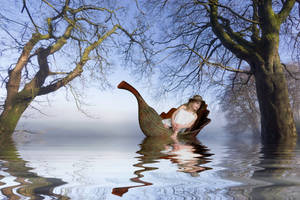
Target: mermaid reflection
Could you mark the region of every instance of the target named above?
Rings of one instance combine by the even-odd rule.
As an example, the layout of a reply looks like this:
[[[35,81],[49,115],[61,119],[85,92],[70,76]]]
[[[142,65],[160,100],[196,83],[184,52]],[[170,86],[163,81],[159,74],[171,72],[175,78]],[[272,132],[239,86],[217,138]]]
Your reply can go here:
[[[141,169],[134,171],[135,177],[131,178],[131,181],[140,184],[138,185],[130,186],[114,188],[111,193],[116,195],[121,196],[126,193],[129,189],[133,188],[142,187],[146,186],[153,185],[153,183],[141,180],[144,176],[143,173],[159,169],[158,168],[149,166],[149,164],[157,163],[165,159],[177,164],[178,168],[177,171],[187,173],[193,176],[197,176],[200,172],[211,169],[211,168],[202,165],[211,162],[210,156],[214,154],[209,153],[209,149],[205,146],[201,144],[199,140],[196,138],[183,139],[185,138],[174,139],[170,137],[146,137],[140,145],[140,150],[136,152],[141,155],[135,158],[138,158],[138,163],[132,165]]]
[[[188,173],[193,176],[198,176],[198,173],[206,170],[211,169],[211,168],[203,166],[204,164],[209,163],[211,159],[207,158],[213,154],[208,153],[208,149],[203,145],[195,138],[193,140],[189,139],[183,140],[184,139],[173,138],[174,143],[170,144],[171,145],[166,145],[166,149],[164,152],[168,155],[162,158],[167,159],[169,159],[172,163],[176,163],[178,167],[177,171],[182,172]]]

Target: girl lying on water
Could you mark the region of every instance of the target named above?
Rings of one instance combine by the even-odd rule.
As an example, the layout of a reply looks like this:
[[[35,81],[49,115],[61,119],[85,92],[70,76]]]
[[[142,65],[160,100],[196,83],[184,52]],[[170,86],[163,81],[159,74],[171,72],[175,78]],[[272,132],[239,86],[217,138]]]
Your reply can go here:
[[[195,95],[194,97],[189,99],[188,103],[182,105],[173,113],[171,118],[162,120],[162,124],[163,123],[165,128],[172,128],[173,132],[172,138],[176,137],[179,132],[183,132],[188,128],[192,127],[192,126],[195,122],[197,118],[197,111],[200,107],[201,106],[202,98],[200,95]]]

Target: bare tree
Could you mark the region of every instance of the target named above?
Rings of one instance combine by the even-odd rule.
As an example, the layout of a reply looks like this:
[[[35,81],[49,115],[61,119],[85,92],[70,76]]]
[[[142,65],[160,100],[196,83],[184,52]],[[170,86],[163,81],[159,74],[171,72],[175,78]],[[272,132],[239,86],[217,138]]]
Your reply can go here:
[[[235,79],[235,85],[234,87],[230,85],[226,86],[223,93],[219,96],[221,108],[222,111],[225,112],[225,116],[227,120],[226,128],[232,133],[236,134],[241,133],[247,130],[251,130],[255,134],[260,134],[259,125],[260,120],[258,115],[260,115],[258,105],[255,87],[254,78],[250,79],[247,84],[245,84],[247,77],[243,74],[239,74]]]
[[[54,1],[46,0],[37,1],[25,0],[15,2],[15,4],[21,4],[23,9],[19,11],[2,9],[0,13],[0,26],[2,33],[6,33],[6,38],[2,38],[1,42],[5,45],[1,50],[2,57],[17,50],[18,56],[15,63],[9,66],[1,66],[1,76],[6,87],[6,92],[5,99],[0,117],[0,135],[10,135],[15,128],[18,121],[22,114],[37,96],[46,95],[70,84],[75,78],[83,75],[84,70],[88,70],[92,76],[102,79],[102,72],[109,66],[108,57],[110,52],[120,52],[128,58],[135,52],[140,48],[146,60],[149,53],[140,39],[145,27],[139,26],[135,23],[135,29],[131,32],[126,29],[126,17],[125,13],[128,8],[123,5],[117,6],[116,2],[112,1],[99,1],[79,0],[75,1],[67,0]],[[17,17],[20,11],[23,13],[22,18]],[[8,12],[16,12],[13,16]],[[9,38],[8,42],[5,40]],[[58,64],[56,60],[60,61]]]
[[[287,72],[288,82],[288,87],[291,105],[293,112],[295,120],[295,121],[299,123],[300,121],[300,79],[294,78],[300,76],[300,66],[295,64],[284,65],[288,68]]]
[[[163,86],[169,90],[181,88],[192,88],[197,89],[206,84],[221,86],[231,84],[227,78],[231,73],[235,74],[242,73],[249,77],[254,77],[256,90],[261,118],[261,132],[264,139],[295,137],[297,135],[293,116],[289,100],[288,89],[284,73],[285,68],[280,57],[282,53],[286,54],[298,64],[300,60],[299,41],[300,18],[296,0],[247,0],[242,2],[230,0],[221,1],[215,0],[180,0],[168,1],[152,0],[145,2],[145,9],[158,16],[161,31],[160,38],[156,39],[156,45],[161,48],[162,54],[158,54],[163,66],[161,68],[164,73]]]
[[[253,77],[247,80],[248,77],[243,74],[232,74],[229,77],[231,83],[233,80],[233,85],[227,85],[223,91],[219,96],[220,101],[221,109],[225,114],[227,121],[226,128],[232,133],[238,134],[248,130],[252,131],[256,135],[260,133],[259,126],[260,118],[260,114],[257,96],[255,86],[255,81]],[[285,66],[289,69],[285,73],[287,80],[290,101],[295,120],[296,122],[300,120],[299,109],[300,111],[300,79],[295,79],[291,76],[297,76],[300,70],[299,66],[294,64],[290,64]]]

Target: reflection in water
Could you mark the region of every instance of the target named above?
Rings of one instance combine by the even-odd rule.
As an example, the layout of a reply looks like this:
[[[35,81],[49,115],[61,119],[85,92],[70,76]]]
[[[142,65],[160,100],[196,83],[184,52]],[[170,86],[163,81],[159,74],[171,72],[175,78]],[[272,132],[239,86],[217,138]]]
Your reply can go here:
[[[140,138],[120,137],[77,137],[71,134],[57,141],[58,134],[54,137],[45,133],[38,136],[24,145],[17,142],[18,151],[12,141],[7,139],[0,141],[0,199],[66,199],[70,198],[75,200],[114,199],[140,199],[247,199],[297,199],[300,195],[300,147],[295,140],[280,141],[276,143],[261,143],[259,138],[255,139],[244,135],[233,136],[227,133],[210,133],[207,137],[201,136],[201,143],[197,140],[182,139],[176,140],[169,138],[144,138],[143,142]],[[57,195],[65,193],[69,197]],[[59,177],[59,179],[44,177]]]
[[[299,188],[300,184],[299,177],[300,177],[299,162],[299,144],[297,147],[297,139],[293,138],[288,140],[283,140],[275,141],[271,143],[261,142],[259,138],[243,137],[234,137],[229,136],[226,146],[228,147],[227,152],[228,155],[225,159],[222,164],[229,168],[222,173],[229,179],[241,182],[241,186],[236,186],[229,188],[228,194],[233,198],[242,199],[298,199],[300,192]]]
[[[255,199],[286,199],[288,194],[290,199],[294,199],[299,198],[300,192],[299,190],[300,182],[297,177],[300,175],[297,159],[295,158],[296,154],[297,138],[291,138],[289,139],[281,140],[272,142],[268,142],[263,143],[261,150],[261,162],[255,166],[262,168],[260,170],[256,170],[253,174],[252,178],[254,179],[263,181],[267,183],[265,186],[255,187],[250,195]]]
[[[212,154],[208,153],[209,149],[200,143],[196,138],[186,139],[182,139],[178,140],[178,138],[174,139],[174,143],[166,146],[166,153],[169,155],[164,158],[169,159],[170,159],[172,163],[176,163],[178,166],[178,171],[188,173],[193,176],[198,176],[198,173],[205,170],[211,169],[212,168],[201,166],[202,165],[207,163],[211,160],[207,157],[209,157],[214,154]]]
[[[34,173],[30,172],[31,168],[26,166],[26,161],[22,160],[19,156],[14,143],[11,138],[0,138],[0,171],[5,175],[3,176],[0,175],[0,186],[1,192],[3,196],[9,199],[43,199],[49,197],[52,199],[69,199],[68,197],[60,195],[55,194],[52,192],[55,187],[65,184],[62,180],[54,178],[47,178],[41,177]],[[13,180],[5,180],[4,177],[13,177]]]
[[[195,138],[186,139],[174,140],[169,137],[164,138],[156,137],[146,137],[140,145],[141,149],[136,152],[142,156],[137,157],[140,161],[132,166],[136,167],[143,168],[134,172],[134,174],[137,176],[130,179],[133,182],[141,184],[141,185],[113,188],[112,193],[116,195],[121,196],[125,193],[131,188],[147,186],[154,184],[152,183],[140,180],[145,176],[141,173],[158,169],[159,168],[153,167],[148,167],[144,165],[149,164],[158,163],[160,159],[167,159],[174,163],[178,165],[179,171],[189,173],[193,176],[197,176],[199,172],[210,169],[212,168],[205,167],[199,166],[210,162],[209,158],[212,154],[208,153],[209,149],[203,145]]]

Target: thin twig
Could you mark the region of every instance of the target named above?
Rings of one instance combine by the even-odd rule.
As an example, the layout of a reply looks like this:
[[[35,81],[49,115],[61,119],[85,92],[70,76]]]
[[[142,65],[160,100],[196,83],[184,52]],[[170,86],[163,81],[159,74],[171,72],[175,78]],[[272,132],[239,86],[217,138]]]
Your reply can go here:
[[[221,7],[227,9],[233,14],[242,19],[248,22],[255,24],[259,24],[259,22],[257,21],[251,20],[240,15],[230,8],[230,7],[215,3],[210,3],[219,7]]]
[[[210,65],[224,69],[228,71],[234,72],[238,72],[242,73],[251,74],[251,71],[241,70],[235,69],[229,66],[226,66],[220,63],[213,63],[209,61],[206,59],[193,49],[191,48],[187,45],[183,44],[185,46],[199,57],[202,59],[205,64]]]
[[[23,0],[23,7],[21,11],[22,13],[24,9],[25,9],[31,21],[35,28],[35,31],[38,33],[39,32],[38,29],[39,28],[35,23],[32,17],[26,4],[26,0]]]
[[[138,10],[139,10],[142,15],[146,15],[145,14],[140,8],[138,2],[138,0],[135,0],[136,6]]]
[[[290,76],[296,80],[300,80],[300,78],[294,76],[292,72],[289,70],[288,69],[286,65],[287,64],[281,63],[284,67],[286,71],[287,71]]]

